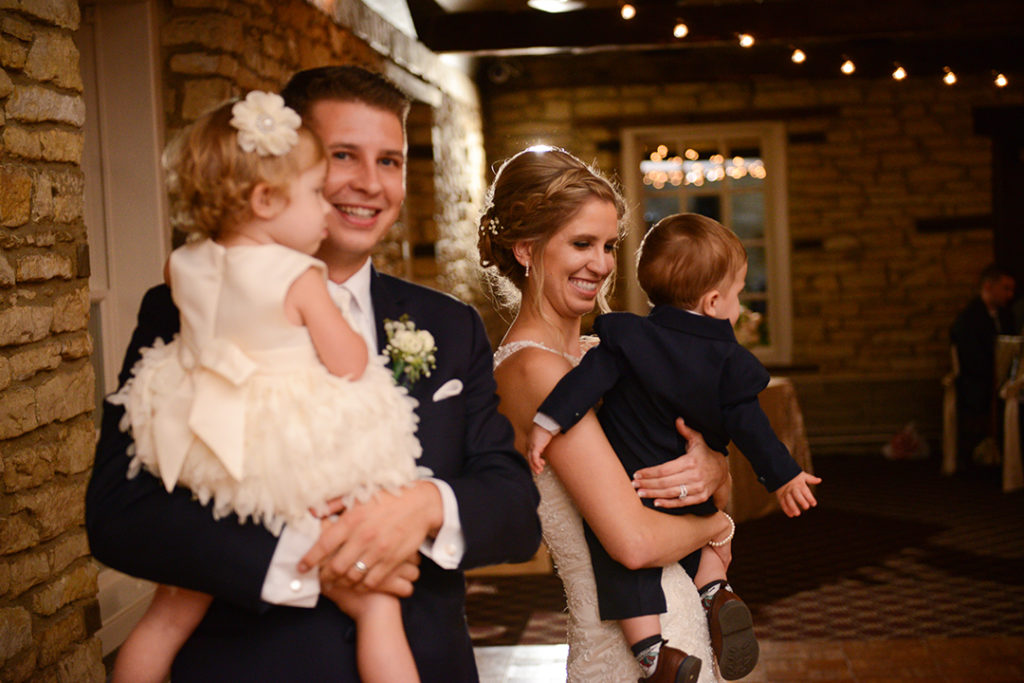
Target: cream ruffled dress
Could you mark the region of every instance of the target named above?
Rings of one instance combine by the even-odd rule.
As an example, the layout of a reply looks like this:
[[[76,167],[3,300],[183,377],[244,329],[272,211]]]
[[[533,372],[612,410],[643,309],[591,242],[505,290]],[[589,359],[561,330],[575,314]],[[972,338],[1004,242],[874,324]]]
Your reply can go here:
[[[416,401],[394,383],[382,357],[372,353],[363,375],[356,381],[332,375],[319,360],[306,328],[287,321],[283,302],[292,283],[310,267],[326,272],[324,264],[311,256],[277,245],[223,247],[207,239],[176,249],[170,260],[173,299],[180,310],[181,330],[170,343],[145,348],[128,381],[110,400],[127,408],[121,426],[135,437],[129,476],[135,476],[142,466],[160,478],[169,492],[177,485],[187,486],[204,505],[211,501],[217,519],[234,511],[242,521],[252,519],[278,534],[285,523],[306,526],[315,536],[319,527],[308,511],[340,496],[347,503],[365,500],[378,490],[395,490],[430,472],[414,463],[422,451],[416,436]]]

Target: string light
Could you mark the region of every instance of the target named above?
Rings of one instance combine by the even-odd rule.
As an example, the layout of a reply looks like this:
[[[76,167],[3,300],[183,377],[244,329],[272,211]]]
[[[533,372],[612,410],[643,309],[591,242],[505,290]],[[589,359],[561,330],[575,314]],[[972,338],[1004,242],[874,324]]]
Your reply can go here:
[[[945,74],[942,79],[945,84],[952,86],[957,82],[957,78],[955,74],[950,67],[946,66],[944,69]]]
[[[1002,73],[996,73],[994,79],[994,83],[997,87],[1002,88],[1008,84],[1008,80],[1006,76]]]
[[[799,64],[803,63],[806,59],[806,55],[800,48],[795,48],[791,55],[791,61],[795,63]]]
[[[626,3],[621,6],[620,13],[621,17],[626,20],[629,20],[635,17],[636,13],[636,8],[632,4]]]
[[[842,73],[848,75],[852,74],[856,69],[854,62],[850,59],[846,58],[840,68]]]
[[[686,37],[689,32],[688,25],[681,20],[678,20],[673,29],[673,34],[675,38],[680,39]]]
[[[740,45],[745,48],[749,48],[753,46],[755,42],[754,37],[750,34],[746,33],[742,33],[737,36]]]
[[[892,73],[892,77],[894,80],[901,81],[907,77],[907,73],[903,66],[897,62],[894,67],[896,67]]]

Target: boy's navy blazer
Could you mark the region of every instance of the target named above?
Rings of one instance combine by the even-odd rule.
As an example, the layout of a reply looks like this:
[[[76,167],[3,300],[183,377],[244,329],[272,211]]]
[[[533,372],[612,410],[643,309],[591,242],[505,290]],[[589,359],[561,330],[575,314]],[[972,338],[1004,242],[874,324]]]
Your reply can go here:
[[[598,416],[611,443],[630,475],[637,469],[669,461],[685,451],[685,443],[674,428],[675,417],[683,417],[688,426],[700,432],[710,447],[725,454],[731,438],[741,449],[768,490],[773,491],[802,471],[773,431],[756,398],[770,380],[768,372],[755,356],[737,342],[729,321],[692,314],[670,305],[659,305],[646,318],[629,313],[610,313],[596,318],[595,329],[601,340],[559,383],[538,409],[567,430],[604,397]]]
[[[126,479],[130,438],[117,428],[124,409],[105,402],[102,429],[87,495],[86,522],[92,553],[105,564],[132,575],[210,593],[216,597],[206,617],[175,660],[173,675],[175,681],[357,681],[353,622],[323,597],[314,609],[283,607],[261,602],[261,588],[278,540],[260,525],[238,523],[234,517],[217,520],[182,487],[168,495],[157,478],[143,472],[133,480]],[[491,349],[478,313],[453,297],[372,271],[371,290],[381,348],[387,342],[382,321],[408,315],[418,328],[429,330],[437,343],[436,370],[413,385],[411,393],[418,401],[418,437],[424,450],[420,463],[451,485],[457,500],[466,546],[461,568],[529,559],[539,546],[540,530],[536,509],[539,499],[524,460],[514,449],[512,426],[498,412]],[[461,570],[445,571],[424,557],[413,597],[403,600],[404,625],[423,681],[476,681],[477,675],[464,613],[465,579]],[[143,347],[174,337],[180,322],[168,288],[162,285],[147,291],[119,379],[123,384]],[[453,378],[463,382],[460,394],[434,402],[434,391]]]

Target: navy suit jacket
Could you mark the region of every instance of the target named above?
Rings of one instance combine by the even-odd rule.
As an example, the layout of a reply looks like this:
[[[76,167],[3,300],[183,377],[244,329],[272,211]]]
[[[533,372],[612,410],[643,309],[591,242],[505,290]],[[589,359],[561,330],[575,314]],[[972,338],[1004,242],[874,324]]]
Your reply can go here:
[[[977,296],[959,313],[950,330],[951,341],[956,345],[960,372],[956,379],[958,411],[976,415],[981,414],[987,415],[991,413],[994,399],[995,344],[998,334],[1013,334],[1015,330],[1010,309],[1003,308],[998,310],[998,323],[989,313],[981,297]]]
[[[124,408],[105,403],[102,429],[87,495],[86,522],[92,553],[105,564],[132,575],[209,593],[216,597],[206,617],[178,655],[172,673],[175,681],[357,681],[353,622],[324,597],[313,610],[269,605],[259,598],[277,539],[261,526],[240,523],[233,517],[217,520],[182,487],[168,494],[157,479],[145,472],[130,480],[126,478],[130,437],[117,428]],[[460,522],[467,543],[461,568],[528,560],[539,546],[538,496],[523,458],[514,450],[512,427],[498,412],[490,346],[477,311],[450,296],[373,271],[371,291],[381,347],[387,342],[382,321],[408,314],[419,329],[430,330],[436,341],[437,370],[413,385],[411,395],[418,400],[418,437],[424,450],[420,463],[451,485],[458,502]],[[413,597],[403,600],[404,625],[422,681],[474,681],[478,679],[464,613],[465,579],[461,570],[444,570],[425,558]],[[146,293],[120,378],[123,384],[142,349],[158,339],[170,340],[179,328],[178,314],[167,287],[160,285]],[[431,399],[437,388],[455,377],[465,385],[461,394],[436,402]]]
[[[669,305],[656,306],[646,318],[625,312],[600,315],[594,326],[602,342],[585,355],[578,367],[567,373],[537,410],[553,418],[566,431],[603,397],[598,415],[607,437],[631,477],[635,470],[669,461],[685,451],[685,442],[674,429],[675,417],[682,417],[690,427],[702,433],[709,447],[726,454],[730,438],[740,447],[765,487],[772,492],[802,471],[776,436],[756,397],[769,381],[768,372],[754,356],[737,342],[729,321],[695,315]]]

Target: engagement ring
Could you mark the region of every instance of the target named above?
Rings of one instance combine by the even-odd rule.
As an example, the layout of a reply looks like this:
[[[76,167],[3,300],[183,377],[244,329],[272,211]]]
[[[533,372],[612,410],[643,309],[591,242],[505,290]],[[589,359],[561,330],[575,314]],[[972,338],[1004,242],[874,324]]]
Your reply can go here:
[[[688,493],[687,487],[683,483],[680,486],[680,492],[678,497],[680,500],[684,500],[687,497]]]
[[[355,569],[361,573],[365,574],[368,570],[368,566],[362,561],[358,560],[353,565]]]

